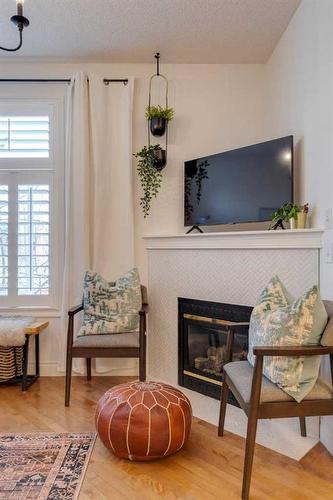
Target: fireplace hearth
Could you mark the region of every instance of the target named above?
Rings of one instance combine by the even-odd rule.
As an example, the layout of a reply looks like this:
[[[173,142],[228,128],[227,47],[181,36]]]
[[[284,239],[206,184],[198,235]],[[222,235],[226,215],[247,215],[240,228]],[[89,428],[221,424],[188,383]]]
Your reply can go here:
[[[231,361],[237,361],[246,359],[248,348],[248,324],[253,307],[238,305],[204,301],[187,298],[178,298],[178,339],[179,345],[178,378],[179,385],[219,400],[223,379],[223,365]],[[237,405],[236,401],[230,392],[229,403]]]

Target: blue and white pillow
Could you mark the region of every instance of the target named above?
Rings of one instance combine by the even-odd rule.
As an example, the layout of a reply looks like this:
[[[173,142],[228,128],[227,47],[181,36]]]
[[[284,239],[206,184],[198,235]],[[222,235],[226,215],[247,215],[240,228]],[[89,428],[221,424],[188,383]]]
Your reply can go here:
[[[249,346],[248,361],[254,366],[255,358],[253,351],[253,346],[286,346],[319,345],[321,337],[327,323],[328,315],[319,294],[318,287],[314,286],[305,292],[302,296],[295,300],[289,295],[279,278],[275,275],[262,292],[257,303],[254,308],[251,316],[249,334]],[[263,372],[266,377],[299,402],[311,391],[318,377],[321,358],[320,356],[300,357],[275,357],[264,357]]]
[[[83,324],[78,333],[78,336],[100,334],[122,333],[137,330],[139,325],[139,317],[138,312],[141,308],[142,300],[140,280],[138,270],[135,268],[115,282],[110,283],[98,274],[91,271],[87,271],[84,278],[83,291],[83,295],[84,315]]]

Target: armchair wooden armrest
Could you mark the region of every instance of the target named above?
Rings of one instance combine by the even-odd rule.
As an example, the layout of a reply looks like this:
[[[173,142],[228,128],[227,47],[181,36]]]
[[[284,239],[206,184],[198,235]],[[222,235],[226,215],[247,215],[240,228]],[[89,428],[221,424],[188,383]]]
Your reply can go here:
[[[82,310],[83,310],[83,303],[82,303],[79,305],[74,306],[68,310],[68,314],[69,316],[73,316]]]
[[[333,347],[315,346],[257,346],[253,348],[253,354],[259,357],[268,356],[311,356],[318,355],[333,354]]]
[[[226,322],[227,326],[230,326],[230,328],[234,329],[241,328],[245,328],[243,327],[248,326],[251,324],[248,322],[233,322],[229,321],[231,322]]]

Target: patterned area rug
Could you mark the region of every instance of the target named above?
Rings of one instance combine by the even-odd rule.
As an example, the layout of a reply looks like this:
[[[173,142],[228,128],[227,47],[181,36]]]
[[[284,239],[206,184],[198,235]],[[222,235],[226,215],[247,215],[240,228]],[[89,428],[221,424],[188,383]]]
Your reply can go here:
[[[96,435],[92,433],[58,434],[34,433],[36,434],[0,434],[0,500],[31,500],[35,499],[42,500],[73,500],[78,498],[79,492],[94,444]]]

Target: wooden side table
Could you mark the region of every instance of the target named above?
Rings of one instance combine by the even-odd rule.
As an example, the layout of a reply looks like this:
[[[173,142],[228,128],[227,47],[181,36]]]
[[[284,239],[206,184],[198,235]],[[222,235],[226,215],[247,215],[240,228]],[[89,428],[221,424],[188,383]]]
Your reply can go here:
[[[21,379],[21,385],[23,393],[39,378],[40,374],[39,346],[39,334],[49,326],[49,321],[36,321],[24,329],[25,337],[26,338],[25,343],[23,347],[23,375],[17,379]],[[35,374],[31,375],[28,375],[28,365],[29,345],[30,337],[34,337],[35,347]]]
[[[15,365],[14,367],[15,371],[10,377],[0,381],[0,386],[5,385],[12,385],[21,384],[22,391],[24,392],[38,379],[40,374],[39,353],[39,334],[49,326],[49,321],[36,321],[24,327],[25,341],[23,346],[6,347],[2,349],[13,349],[13,357]],[[28,375],[28,367],[29,345],[31,337],[34,337],[35,347],[35,374]],[[6,364],[6,357],[5,362]]]

